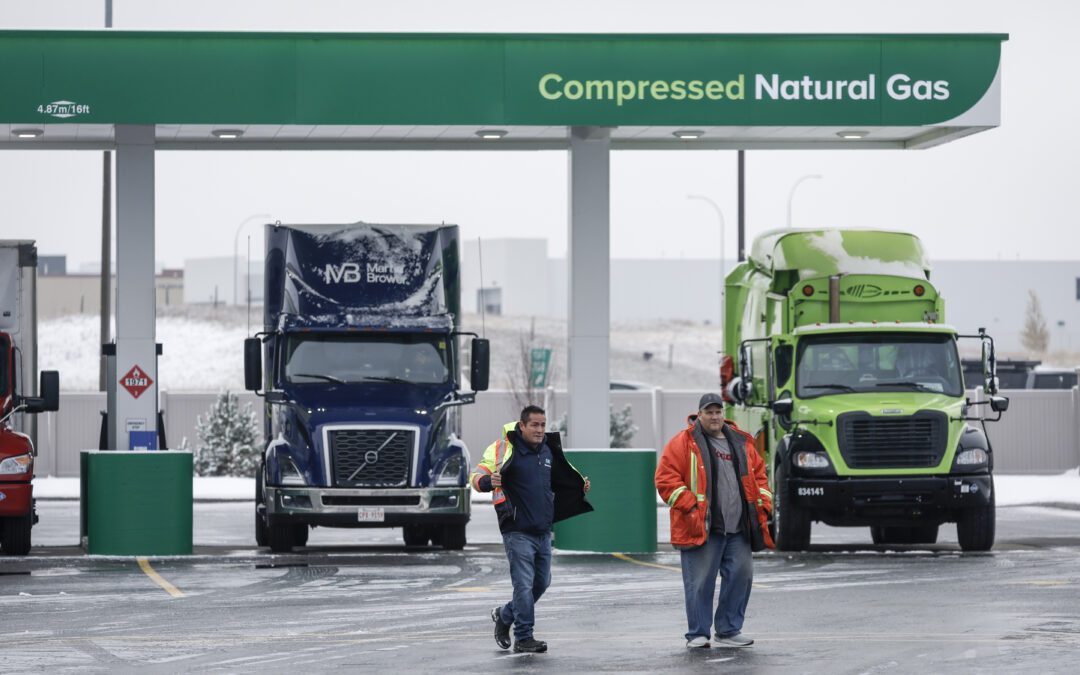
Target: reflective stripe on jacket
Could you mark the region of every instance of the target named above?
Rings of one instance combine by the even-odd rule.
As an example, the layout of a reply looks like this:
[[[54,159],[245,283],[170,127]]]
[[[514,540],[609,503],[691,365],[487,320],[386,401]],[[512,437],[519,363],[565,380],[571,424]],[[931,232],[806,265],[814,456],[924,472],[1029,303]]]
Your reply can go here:
[[[689,415],[687,428],[677,434],[664,446],[655,475],[655,482],[659,495],[670,506],[671,544],[677,548],[691,548],[702,545],[708,538],[710,521],[710,506],[708,498],[708,471],[700,448],[706,444],[703,433],[698,424],[696,415]],[[764,463],[755,448],[753,439],[730,421],[725,421],[724,435],[733,449],[742,500],[746,503],[744,532],[755,551],[774,547],[768,528],[767,518],[772,509],[772,495],[768,488]]]
[[[490,476],[497,471],[504,474],[512,465],[514,449],[507,435],[516,430],[517,422],[509,422],[503,426],[501,438],[488,446],[480,462],[470,475],[470,484],[477,492],[491,492],[502,533],[515,530],[513,499],[512,489],[508,494],[505,476],[503,488],[493,488],[490,483]],[[551,485],[554,496],[554,523],[595,509],[586,499],[584,493],[584,478],[567,460],[562,448],[560,434],[556,432],[547,432],[544,439],[552,454],[552,470]]]

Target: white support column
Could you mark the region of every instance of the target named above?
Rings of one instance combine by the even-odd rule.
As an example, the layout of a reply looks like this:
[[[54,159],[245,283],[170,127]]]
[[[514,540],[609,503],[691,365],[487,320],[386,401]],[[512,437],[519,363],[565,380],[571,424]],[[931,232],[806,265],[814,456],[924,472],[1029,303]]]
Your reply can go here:
[[[156,431],[158,403],[158,382],[155,327],[156,311],[155,283],[154,154],[155,125],[117,125],[116,212],[117,225],[116,246],[117,283],[115,376],[108,383],[110,401],[115,401],[115,409],[109,409],[109,442],[113,449],[129,449],[129,430]]]
[[[568,298],[568,339],[569,407],[567,448],[606,448],[609,444],[609,407],[610,241],[610,165],[610,129],[605,127],[572,127],[570,136],[569,171]]]

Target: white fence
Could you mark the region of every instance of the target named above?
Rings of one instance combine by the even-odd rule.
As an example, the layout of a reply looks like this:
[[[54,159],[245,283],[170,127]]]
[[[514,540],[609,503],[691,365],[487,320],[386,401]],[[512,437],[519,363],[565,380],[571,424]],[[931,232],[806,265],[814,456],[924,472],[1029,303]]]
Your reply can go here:
[[[994,451],[996,473],[1005,474],[1054,474],[1080,465],[1080,393],[1074,388],[1070,390],[1012,390],[1004,392],[1011,400],[1009,409],[998,423],[986,423]],[[104,393],[62,394],[59,412],[39,414],[37,476],[79,476],[79,450],[98,447],[102,412],[106,406]],[[685,426],[687,415],[695,411],[701,391],[654,390],[650,391],[611,391],[611,404],[619,411],[629,403],[638,430],[632,441],[634,447],[659,449],[671,437]],[[496,438],[505,422],[516,419],[518,411],[509,392],[494,390],[478,394],[476,404],[463,408],[463,436],[475,462],[488,444]],[[196,443],[196,420],[199,415],[205,416],[218,395],[213,393],[166,393],[161,395],[168,445],[178,448],[185,436],[193,447]],[[568,397],[566,391],[549,391],[541,404],[547,409],[549,421],[557,420],[567,409]],[[261,414],[262,401],[252,394],[243,392],[238,394],[242,406],[250,402],[257,415]],[[971,400],[981,400],[981,393],[969,392]],[[595,420],[597,424],[607,425],[609,420]],[[977,410],[988,410],[988,406],[980,406]]]

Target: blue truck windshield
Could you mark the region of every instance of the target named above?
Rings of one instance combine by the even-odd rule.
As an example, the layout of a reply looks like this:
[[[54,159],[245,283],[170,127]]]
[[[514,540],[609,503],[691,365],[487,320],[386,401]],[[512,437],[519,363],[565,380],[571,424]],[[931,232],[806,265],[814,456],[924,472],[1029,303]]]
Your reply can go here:
[[[440,384],[448,382],[447,337],[427,334],[394,333],[330,334],[307,333],[287,335],[283,378],[289,384],[394,382],[413,384]]]
[[[800,398],[811,398],[828,394],[903,391],[935,393],[961,397],[964,393],[959,360],[954,339],[947,334],[891,333],[887,334],[852,334],[809,336],[800,340],[797,353],[796,392]]]

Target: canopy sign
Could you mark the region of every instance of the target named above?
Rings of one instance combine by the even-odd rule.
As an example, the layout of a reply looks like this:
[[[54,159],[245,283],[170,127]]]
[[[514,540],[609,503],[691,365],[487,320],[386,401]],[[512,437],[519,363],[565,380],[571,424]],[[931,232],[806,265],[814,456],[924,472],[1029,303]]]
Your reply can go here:
[[[907,126],[939,124],[973,111],[996,82],[1003,35],[565,35],[334,34],[0,31],[0,123],[371,125],[606,125]],[[997,125],[998,107],[995,103],[976,124]]]

